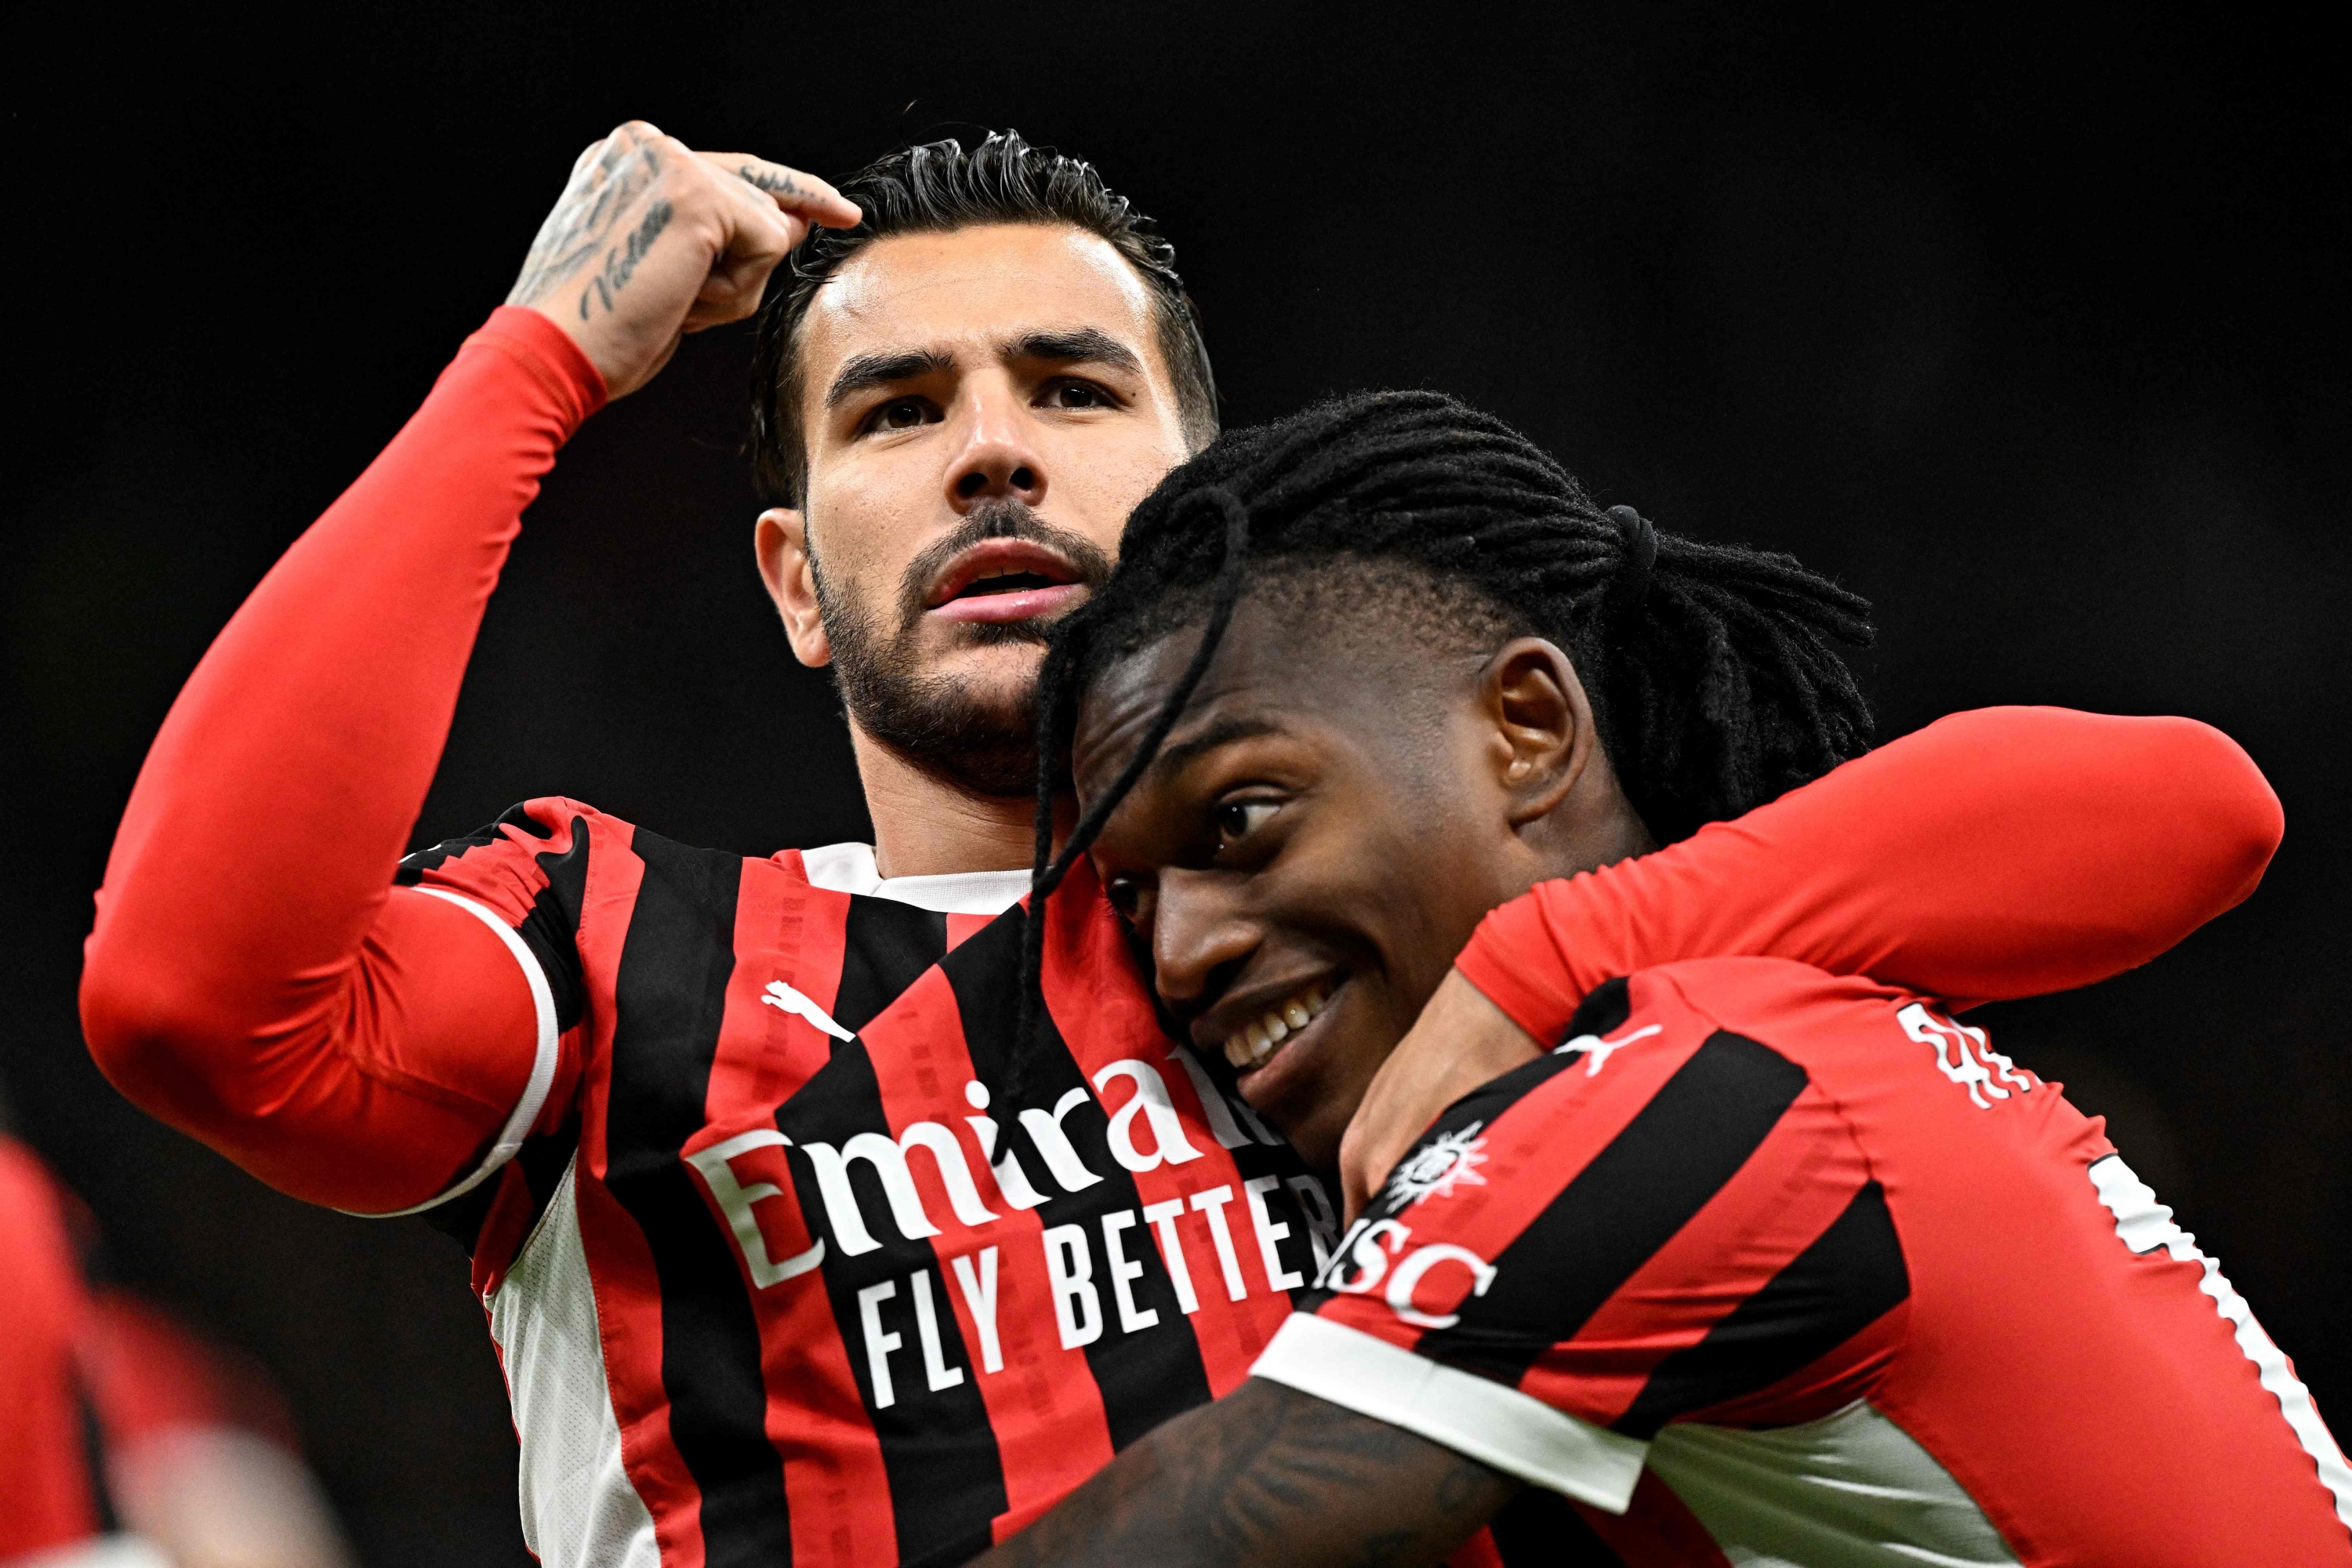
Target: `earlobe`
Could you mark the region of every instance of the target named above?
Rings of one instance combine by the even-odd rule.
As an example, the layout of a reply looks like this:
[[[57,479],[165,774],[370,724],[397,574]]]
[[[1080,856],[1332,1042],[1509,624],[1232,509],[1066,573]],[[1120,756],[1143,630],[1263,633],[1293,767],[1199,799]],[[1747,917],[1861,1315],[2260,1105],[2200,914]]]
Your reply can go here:
[[[1510,800],[1510,822],[1515,828],[1546,816],[1564,801],[1588,766],[1594,741],[1589,700],[1571,661],[1559,647],[1543,638],[1523,637],[1507,645],[1489,661],[1482,681],[1482,698],[1494,729],[1493,751],[1498,765],[1498,781]]]
[[[793,509],[773,508],[761,513],[755,525],[755,554],[762,580],[777,609],[796,658],[804,665],[818,668],[830,663],[831,652],[819,608],[803,513]]]

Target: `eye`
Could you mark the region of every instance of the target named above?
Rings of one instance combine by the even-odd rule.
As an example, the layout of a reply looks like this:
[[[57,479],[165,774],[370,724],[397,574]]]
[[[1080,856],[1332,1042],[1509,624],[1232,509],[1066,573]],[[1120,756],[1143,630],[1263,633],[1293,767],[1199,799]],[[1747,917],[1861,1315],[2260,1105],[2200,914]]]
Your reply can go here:
[[[1064,380],[1053,384],[1047,392],[1045,401],[1049,406],[1066,409],[1081,409],[1113,406],[1112,399],[1105,390],[1092,384],[1075,380]]]
[[[866,430],[900,430],[913,428],[936,420],[936,414],[926,399],[909,396],[894,400],[879,406],[867,416],[865,425]]]
[[[1132,926],[1141,926],[1150,919],[1151,902],[1150,889],[1136,879],[1126,876],[1116,876],[1106,886],[1106,894],[1117,912]]]
[[[1279,804],[1270,799],[1222,801],[1213,810],[1213,819],[1221,850],[1239,844],[1279,809]]]

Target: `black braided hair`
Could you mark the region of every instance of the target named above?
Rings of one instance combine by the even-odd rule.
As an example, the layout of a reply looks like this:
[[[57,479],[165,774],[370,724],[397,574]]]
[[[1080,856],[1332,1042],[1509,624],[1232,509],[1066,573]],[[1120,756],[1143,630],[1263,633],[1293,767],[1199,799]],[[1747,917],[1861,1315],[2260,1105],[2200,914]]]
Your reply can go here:
[[[1434,392],[1381,392],[1339,397],[1268,425],[1232,431],[1167,477],[1129,518],[1117,570],[1096,595],[1057,626],[1040,679],[1037,818],[1030,918],[1024,936],[1022,1042],[1044,1015],[1041,977],[1047,901],[1181,717],[1249,582],[1295,569],[1392,564],[1412,571],[1451,603],[1472,602],[1511,635],[1543,635],[1569,652],[1589,693],[1598,733],[1629,799],[1660,844],[1745,812],[1867,750],[1872,720],[1866,700],[1833,644],[1869,644],[1868,603],[1780,553],[1661,534],[1630,508],[1601,509],[1558,462],[1503,422]],[[1192,624],[1204,629],[1189,666],[1112,786],[1090,804],[1058,855],[1051,843],[1077,701],[1088,680],[1112,660]]]

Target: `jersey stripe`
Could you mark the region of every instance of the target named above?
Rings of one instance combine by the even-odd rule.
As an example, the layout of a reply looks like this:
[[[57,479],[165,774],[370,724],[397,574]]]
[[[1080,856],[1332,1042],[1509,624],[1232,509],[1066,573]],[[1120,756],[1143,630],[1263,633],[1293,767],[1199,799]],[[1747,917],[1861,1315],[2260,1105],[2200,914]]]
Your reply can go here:
[[[1049,1286],[1032,1262],[1043,1255],[1045,1223],[1036,1211],[995,1206],[1005,1194],[991,1177],[977,1180],[1001,1218],[979,1237],[958,1234],[954,1226],[933,1244],[943,1279],[955,1281],[950,1295],[965,1344],[983,1343],[979,1313],[992,1305],[1001,1372],[977,1373],[1005,1474],[1006,1510],[993,1533],[1001,1541],[1111,1460],[1114,1453],[1100,1390],[1091,1375],[1070,1376]],[[995,1126],[991,1143],[998,1159],[1012,1152],[1028,1177],[1046,1184],[1006,1091],[1008,1065],[998,1036],[982,1027],[976,1040],[955,977],[973,958],[958,943],[938,978],[960,1020],[954,1035],[961,1053],[952,1067],[987,1089],[989,1104],[971,1110]]]
[[[946,916],[882,898],[851,895],[845,927],[844,957],[830,1014],[843,1027],[858,1032],[911,985],[947,952]]]
[[[767,1401],[758,1331],[736,1262],[680,1155],[687,1142],[701,1128],[734,958],[736,902],[743,861],[734,855],[689,850],[639,831],[632,847],[644,869],[616,973],[604,1184],[645,1236],[658,1280],[661,1384],[669,1398],[669,1440],[700,1496],[698,1519],[703,1563],[713,1568],[788,1563],[793,1544],[780,1458],[766,1438]]]
[[[1696,1344],[1758,1291],[1766,1288],[1836,1222],[1870,1178],[1869,1163],[1834,1103],[1811,1086],[1785,1111],[1769,1137],[1701,1209],[1632,1275],[1568,1342],[1545,1350],[1520,1387],[1599,1423],[1612,1424],[1633,1404],[1663,1361]]]
[[[1803,1069],[1752,1039],[1718,1030],[1693,1051],[1624,1126],[1493,1259],[1497,1273],[1485,1302],[1486,1319],[1556,1324],[1563,1339],[1583,1324],[1738,1172],[1808,1083]],[[1434,1358],[1517,1385],[1543,1347],[1535,1336],[1507,1347],[1472,1329],[1424,1330],[1416,1348]],[[1534,1125],[1550,1096],[1529,1092],[1497,1122],[1497,1133],[1515,1118]],[[1580,1058],[1551,1057],[1519,1070],[1571,1068]],[[1621,1058],[1612,1065],[1632,1081],[1635,1061]]]
[[[1909,1279],[1884,1191],[1875,1180],[1866,1184],[1810,1248],[1712,1327],[1701,1342],[1670,1355],[1656,1368],[1637,1400],[1613,1426],[1626,1434],[1649,1439],[1670,1419],[1770,1386],[1838,1348],[1908,1298]]]
[[[1159,1251],[1148,1242],[1140,1214],[1145,1205],[1132,1175],[1110,1152],[1108,1119],[1086,1076],[1125,1047],[1107,1030],[1089,1039],[1090,1060],[1082,1065],[1055,1026],[1050,1006],[1039,1021],[1040,1036],[1018,1047],[1020,942],[1029,913],[1018,906],[954,952],[943,966],[953,987],[974,1064],[1002,1084],[1017,1047],[1029,1052],[1020,1087],[1024,1105],[1057,1108],[1076,1089],[1083,1097],[1060,1121],[1085,1165],[1101,1178],[1080,1193],[1052,1192],[1035,1214],[1045,1227],[1077,1226],[1094,1264],[1099,1309],[1111,1320],[1083,1350],[1102,1398],[1112,1447],[1121,1449],[1174,1415],[1208,1402],[1211,1396],[1200,1350]],[[1125,1331],[1105,1256],[1115,1234],[1130,1243],[1123,1253],[1139,1271],[1129,1284],[1138,1312],[1158,1315],[1153,1330]],[[1135,1224],[1122,1232],[1115,1225],[1121,1215],[1132,1215]],[[1049,942],[1048,968],[1062,968]]]
[[[1072,1021],[1087,1043],[1089,1072],[1123,1057],[1152,1067],[1172,1104],[1194,1127],[1204,1129],[1192,1157],[1133,1174],[1142,1208],[1138,1227],[1172,1281],[1181,1268],[1194,1308],[1187,1319],[1212,1392],[1218,1397],[1236,1387],[1317,1275],[1337,1237],[1337,1208],[1318,1179],[1305,1173],[1295,1152],[1235,1100],[1225,1099],[1207,1068],[1169,1040],[1150,1003],[1151,984],[1138,963],[1122,924],[1090,886],[1058,901],[1044,980],[1055,1018]],[[1220,1191],[1230,1195],[1222,1207],[1247,1293],[1234,1301],[1207,1210],[1193,1206],[1196,1199],[1213,1204]],[[1139,1084],[1113,1081],[1110,1092],[1122,1106]],[[1269,1223],[1261,1246],[1253,1204],[1263,1205]],[[1061,911],[1087,910],[1090,901],[1097,919],[1069,920]],[[1278,1287],[1275,1276],[1299,1281]]]
[[[804,1274],[761,1284],[739,1258],[759,1329],[766,1386],[795,1390],[792,1401],[771,1399],[767,1415],[768,1438],[783,1460],[784,1488],[795,1552],[813,1562],[888,1562],[895,1554],[896,1531],[887,1510],[871,1502],[887,1497],[887,1479],[851,1369],[850,1351],[825,1292]],[[802,1013],[767,1005],[765,986],[779,978],[823,1005],[833,998],[841,962],[842,896],[818,892],[772,862],[747,862],[738,894],[736,952],[776,954],[777,969],[740,961],[729,984],[728,1016],[708,1089],[708,1124],[688,1147],[694,1152],[745,1133],[776,1128],[775,1107],[831,1061],[834,1040]],[[754,1219],[773,1263],[803,1255],[818,1237],[794,1201],[757,1205]],[[752,1147],[729,1167],[739,1187],[797,1189],[785,1149]],[[830,1442],[812,1441],[812,1427],[829,1433]],[[730,1227],[713,1198],[714,1223]]]
[[[899,1232],[883,1180],[870,1163],[851,1163],[846,1178],[877,1250],[851,1256],[836,1226],[828,1223],[830,1253],[820,1273],[879,1451],[898,1561],[963,1560],[990,1545],[989,1522],[1005,1508],[1005,1488],[987,1413],[976,1384],[977,1361],[966,1353],[957,1320],[944,1309],[947,1281],[927,1240]],[[814,1142],[836,1149],[861,1132],[896,1140],[873,1058],[863,1037],[837,1047],[830,1062],[780,1110],[777,1124],[801,1146],[792,1164],[803,1213],[825,1213],[825,1201],[805,1148]],[[891,1033],[891,1019],[866,1021],[880,1039]],[[934,1351],[944,1377],[930,1375]]]

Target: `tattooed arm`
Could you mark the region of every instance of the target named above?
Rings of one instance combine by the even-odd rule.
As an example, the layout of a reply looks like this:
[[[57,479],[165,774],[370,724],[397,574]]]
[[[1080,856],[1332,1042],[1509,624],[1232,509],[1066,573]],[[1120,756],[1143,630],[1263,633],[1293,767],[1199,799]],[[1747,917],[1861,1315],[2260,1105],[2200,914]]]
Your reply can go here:
[[[1400,1568],[1439,1563],[1519,1491],[1522,1483],[1423,1437],[1271,1381],[1253,1377],[1228,1397],[1171,1421],[1137,1443],[1035,1523],[979,1560],[982,1568],[1051,1563],[1116,1563],[1136,1568],[1278,1563],[1298,1568]]]
[[[539,310],[570,335],[603,375],[613,398],[639,387],[665,364],[684,334],[747,317],[757,309],[770,275],[813,223],[845,227],[860,221],[860,210],[820,179],[747,154],[698,153],[643,121],[630,121],[588,148],[576,163],[567,188],[540,230],[507,303]]]

